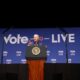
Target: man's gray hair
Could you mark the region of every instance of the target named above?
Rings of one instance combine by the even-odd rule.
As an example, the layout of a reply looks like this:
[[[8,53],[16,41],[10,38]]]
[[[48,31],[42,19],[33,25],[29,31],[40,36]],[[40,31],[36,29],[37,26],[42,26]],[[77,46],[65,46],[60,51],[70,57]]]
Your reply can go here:
[[[39,38],[39,34],[33,34],[35,35],[33,36],[37,35]]]

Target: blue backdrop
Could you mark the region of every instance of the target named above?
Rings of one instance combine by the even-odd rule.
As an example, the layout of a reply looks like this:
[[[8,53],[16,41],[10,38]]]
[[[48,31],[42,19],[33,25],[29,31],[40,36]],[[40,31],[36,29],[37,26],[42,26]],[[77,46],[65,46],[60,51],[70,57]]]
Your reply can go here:
[[[25,56],[26,52],[26,50],[28,42],[29,41],[33,42],[33,35],[37,33],[38,34],[40,35],[41,39],[41,43],[42,43],[47,46],[47,61],[45,62],[50,63],[66,63],[68,57],[68,63],[80,63],[80,28],[62,28],[64,29],[56,28],[28,28],[22,29],[12,28],[8,30],[5,29],[7,28],[2,28],[4,29],[0,29],[0,63],[7,64],[19,64],[17,63],[25,64],[26,62]]]

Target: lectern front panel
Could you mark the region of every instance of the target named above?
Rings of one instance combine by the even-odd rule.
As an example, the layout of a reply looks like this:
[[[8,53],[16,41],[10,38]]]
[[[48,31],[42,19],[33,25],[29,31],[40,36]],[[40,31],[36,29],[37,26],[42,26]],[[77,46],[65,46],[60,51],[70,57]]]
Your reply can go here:
[[[29,59],[36,59],[34,60],[39,59],[46,59],[47,55],[46,54],[46,47],[43,45],[37,46],[31,45],[33,46],[28,46],[27,48],[26,57],[27,61]]]

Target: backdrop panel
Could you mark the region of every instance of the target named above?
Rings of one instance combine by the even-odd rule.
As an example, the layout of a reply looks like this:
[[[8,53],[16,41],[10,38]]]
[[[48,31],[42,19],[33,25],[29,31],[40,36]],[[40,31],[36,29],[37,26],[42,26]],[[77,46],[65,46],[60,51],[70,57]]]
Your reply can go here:
[[[66,62],[68,58],[68,63],[80,63],[80,28],[62,28],[64,29],[56,28],[27,28],[19,29],[15,28],[6,30],[5,27],[4,29],[0,29],[0,62],[4,64],[19,64],[17,63],[25,64],[26,61],[25,56],[28,42],[31,41],[33,44],[33,35],[35,34],[39,34],[40,36],[40,44],[43,44],[47,46],[47,61],[45,62],[50,63],[66,63]]]

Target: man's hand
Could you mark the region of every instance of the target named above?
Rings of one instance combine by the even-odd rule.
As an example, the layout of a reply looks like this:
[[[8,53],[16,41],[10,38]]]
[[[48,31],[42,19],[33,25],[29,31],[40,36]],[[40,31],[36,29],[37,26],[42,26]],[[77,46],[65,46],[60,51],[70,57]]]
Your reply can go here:
[[[31,46],[33,44],[31,43],[33,42],[29,41],[27,46]]]

